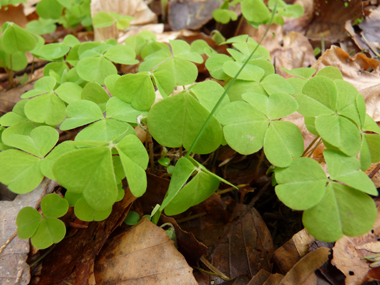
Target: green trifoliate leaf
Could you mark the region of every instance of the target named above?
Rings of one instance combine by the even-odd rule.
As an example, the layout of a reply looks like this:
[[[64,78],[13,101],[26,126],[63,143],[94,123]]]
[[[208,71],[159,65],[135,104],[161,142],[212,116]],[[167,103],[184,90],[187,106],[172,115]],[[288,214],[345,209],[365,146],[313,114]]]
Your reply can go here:
[[[348,156],[353,156],[357,155],[360,150],[361,146],[361,138],[359,130],[357,126],[353,122],[346,118],[342,116],[333,114],[329,115],[321,115],[317,117],[315,121],[315,125],[316,129],[322,138],[328,143],[338,148]]]
[[[290,18],[298,18],[303,15],[304,11],[304,9],[302,5],[296,4],[292,4],[294,5],[286,5],[288,6],[284,9],[279,10],[278,14],[285,17]]]
[[[131,104],[125,102],[115,97],[111,97],[107,103],[106,112],[106,118],[112,118],[120,121],[124,121],[130,123],[137,124],[137,117],[142,114],[147,115],[148,115],[148,112],[141,111],[137,110],[131,106]]]
[[[336,183],[330,183],[327,188],[326,193],[321,202],[314,207],[304,212],[303,217],[303,223],[308,232],[318,239],[328,242],[333,242],[341,238],[343,234],[349,236],[358,236],[367,232],[372,228],[376,218],[377,210],[373,199],[364,193],[353,189],[347,186]]]
[[[271,74],[264,78],[261,82],[262,87],[263,87],[268,94],[271,95],[275,93],[284,93],[293,94],[296,92],[295,91],[291,84],[284,79],[284,78],[279,75],[275,74]]]
[[[199,171],[193,178],[193,179],[184,186],[168,205],[165,209],[165,215],[174,215],[179,214],[185,211],[191,207],[200,203],[207,199],[209,197],[218,189],[220,182],[217,178],[209,174],[202,171]]]
[[[316,77],[323,76],[333,80],[338,79],[343,80],[343,77],[339,69],[333,66],[327,66],[317,72]]]
[[[73,129],[96,121],[104,118],[103,113],[99,106],[95,103],[91,101],[85,100],[80,100],[74,102],[67,106],[66,113],[68,118],[61,124],[60,129],[65,130]]]
[[[167,76],[167,72],[165,70],[159,71],[158,72],[157,70],[153,72],[152,77],[153,82],[156,87],[163,98],[167,98],[173,91],[176,85],[175,80],[176,79],[170,76]]]
[[[80,44],[80,41],[73,35],[69,34],[65,36],[63,41],[62,42],[63,44],[72,48],[73,47],[76,45]]]
[[[362,134],[362,143],[359,155],[360,165],[360,169],[364,171],[366,171],[371,165],[371,151],[369,147],[368,143],[364,134]]]
[[[15,193],[20,194],[28,193],[36,188],[41,182],[43,178],[39,167],[40,159],[36,157],[21,151],[17,150],[8,150],[0,152],[0,182],[8,186],[8,189]]]
[[[7,22],[3,24],[3,33],[1,37],[1,47],[6,53],[11,54],[18,52],[24,52],[33,50],[36,45],[37,41],[37,37],[28,31],[23,29],[17,25],[11,22]]]
[[[262,0],[245,0],[241,5],[241,9],[244,16],[247,20],[252,22],[263,23],[270,18],[270,13],[268,9]]]
[[[41,219],[42,221],[42,217],[41,215],[35,208],[31,207],[23,207],[19,212],[17,216],[16,223],[18,227],[17,229],[17,233],[20,239],[27,239],[33,236],[37,229],[38,229]]]
[[[364,134],[365,137],[368,144],[369,149],[371,154],[371,162],[374,163],[379,162],[380,160],[380,147],[379,149],[380,141],[380,136],[375,134]]]
[[[337,99],[338,93],[337,88],[334,82],[330,79],[326,77],[321,76],[312,78],[304,85],[302,92],[305,95],[297,94],[296,99],[300,105],[298,112],[305,116],[318,116],[322,114],[331,114],[335,113],[337,105]]]
[[[56,29],[57,27],[55,23],[56,23],[56,20],[52,19],[45,19],[41,17],[37,20],[35,20],[29,21],[26,25],[26,29],[31,32],[39,35],[48,34],[49,34],[53,33]]]
[[[116,74],[112,75],[111,75],[107,77],[106,76],[105,83],[105,84],[108,90],[111,94],[112,95],[113,95],[115,91],[114,90],[114,85],[116,81],[120,78],[120,75]]]
[[[122,18],[124,19],[120,19],[116,21],[116,25],[117,29],[122,30],[124,30],[130,26],[130,20],[126,18]]]
[[[366,104],[362,95],[361,94],[357,94],[356,99],[356,105],[357,111],[359,115],[360,123],[359,125],[361,129],[362,129],[365,124],[366,116]]]
[[[46,93],[53,92],[56,85],[56,79],[53,77],[49,76],[45,76],[37,80],[34,85],[34,89],[24,93],[21,97],[22,98],[28,98],[36,96],[42,94]]]
[[[286,168],[275,168],[275,174],[276,180],[278,184],[275,189],[277,197],[287,206],[296,210],[306,210],[318,204],[324,196],[326,183],[328,182],[325,172],[315,160],[309,158],[305,158],[297,158]]]
[[[128,103],[131,103],[132,107],[138,110],[149,110],[155,100],[155,91],[149,74],[145,72],[135,74],[127,74],[120,77],[115,83],[113,96],[114,96]]]
[[[251,81],[259,82],[261,80],[265,73],[265,71],[261,68],[257,66],[249,64],[247,64],[237,78],[237,79]],[[239,62],[228,61],[223,64],[223,70],[227,75],[234,78],[243,65],[243,63]]]
[[[206,41],[204,40],[199,39],[194,41],[191,44],[191,52],[195,52],[199,54],[205,54],[205,49],[210,49],[210,47]]]
[[[113,170],[112,155],[111,149],[107,146],[103,147],[85,148],[68,152],[57,159],[53,166],[53,172],[59,184],[66,188],[69,191],[76,193],[83,193],[83,196],[89,205],[96,210],[103,211],[109,209],[115,202],[118,194],[118,190],[116,182],[116,178]]]
[[[221,108],[216,117],[223,126],[224,137],[231,148],[242,154],[251,154],[258,151],[262,148],[265,134],[268,128],[269,121],[262,113],[247,103],[241,101],[233,102]]]
[[[266,115],[269,119],[273,120],[282,118],[291,114],[295,112],[298,108],[298,104],[296,100],[291,96],[285,93],[274,93],[270,96],[265,95],[257,93],[249,92],[251,93],[246,93],[242,95],[242,98],[257,109],[259,111]]]
[[[365,131],[370,131],[375,133],[380,134],[380,128],[376,122],[367,114],[365,116],[365,122],[362,128]]]
[[[144,59],[151,54],[152,54],[157,51],[164,48],[167,48],[167,44],[159,42],[152,42],[148,44],[141,50],[141,58]]]
[[[86,84],[86,85],[83,89],[81,95],[81,99],[91,101],[97,104],[98,104],[102,111],[106,110],[105,109],[105,106],[110,97],[104,89],[104,88],[97,83],[91,82],[90,82]],[[115,75],[112,75],[108,77],[111,77]]]
[[[290,70],[282,67],[281,69],[287,72],[288,73],[304,79],[309,79],[316,71],[315,69],[311,68],[297,68]]]
[[[66,228],[64,223],[60,220],[53,218],[46,218],[41,221],[39,226],[36,232],[31,238],[31,242],[33,246],[39,249],[44,249],[50,246],[54,243],[59,243],[64,237],[66,233]]]
[[[74,207],[76,203],[79,199],[83,198],[83,196],[82,194],[74,193],[70,191],[66,191],[65,196],[65,198],[68,202],[70,207]]]
[[[91,207],[86,201],[84,198],[80,198],[75,204],[74,208],[74,212],[77,217],[82,220],[85,221],[89,222],[94,221],[100,221],[104,220],[110,215],[112,211],[112,207],[107,208],[109,209],[101,210],[96,210]]]
[[[264,151],[267,158],[270,162],[276,166],[282,167],[286,167],[290,165],[294,158],[300,157],[303,153],[304,147],[304,143],[303,138],[301,132],[296,125],[290,122],[284,121],[274,121],[271,122],[267,132],[266,131],[264,142]]]
[[[342,182],[353,188],[361,191],[371,195],[377,195],[377,190],[370,178],[363,172],[359,170],[360,166],[360,162],[354,157],[349,157],[337,151],[326,149],[323,153],[325,158],[330,176],[331,179]]]
[[[135,59],[136,55],[133,49],[130,47],[126,45],[117,45],[108,49],[106,53],[104,54],[105,58],[106,58],[116,63],[125,64],[130,65],[137,64],[139,61]]]
[[[270,61],[261,59],[254,59],[256,60],[251,60],[248,62],[252,65],[257,66],[261,68],[265,71],[263,78],[267,77],[267,76],[275,73],[274,67],[272,63]]]
[[[2,131],[2,134],[1,139],[4,144],[7,144],[8,140],[7,137],[14,134],[25,135],[29,135],[31,131],[35,128],[35,125],[30,121],[25,121],[27,122],[22,122],[20,123],[7,128],[6,129]]]
[[[57,19],[62,15],[63,7],[57,0],[42,0],[37,4],[36,9],[36,11],[39,16],[46,19]]]
[[[4,67],[10,69],[14,71],[19,71],[24,69],[28,64],[28,60],[24,52],[16,52],[12,54],[7,53],[1,50],[0,51],[0,67]]]
[[[92,19],[93,24],[95,28],[99,28],[108,27],[114,24],[115,23],[115,19],[109,13],[101,11],[95,14]]]
[[[356,99],[358,95],[361,96],[355,87],[349,83],[343,80],[338,80],[334,81],[337,87],[338,92],[337,105],[337,113],[350,119],[354,122],[359,126],[361,125],[361,119],[357,108]],[[364,115],[365,113],[365,102],[364,104]],[[363,115],[362,109],[361,112]]]
[[[315,117],[304,117],[304,119],[305,125],[308,131],[313,134],[317,136],[319,136],[319,134],[316,129],[315,126]]]
[[[161,206],[160,207],[160,211],[164,210],[168,204],[172,201],[179,192],[196,169],[194,165],[190,160],[185,157],[181,157],[177,162],[174,169],[169,186],[168,191]]]
[[[77,84],[70,82],[66,82],[62,84],[55,90],[55,92],[59,98],[63,100],[65,102],[69,104],[70,104],[81,99],[82,87],[81,87]]]
[[[57,218],[61,217],[67,213],[69,206],[69,205],[68,201],[58,195],[54,193],[52,193],[44,196],[41,201],[41,208],[44,216],[47,217],[53,218]]]
[[[49,178],[49,179],[56,180],[52,170],[53,165],[57,158],[58,159],[63,154],[73,150],[76,150],[75,143],[72,141],[65,141],[55,147],[41,162],[40,164],[40,168],[43,175]]]
[[[140,197],[146,192],[147,182],[145,170],[147,167],[149,160],[149,158],[145,148],[139,139],[134,135],[128,135],[115,146],[119,154],[130,189],[132,193],[135,197]]]
[[[198,75],[198,70],[195,64],[186,60],[179,58],[172,58],[160,64],[156,71],[165,71],[167,75],[165,76],[172,76],[174,79],[176,85],[186,85],[194,83]]]
[[[194,62],[199,64],[203,63],[203,58],[200,54],[191,51],[191,48],[189,44],[182,40],[169,40],[169,42],[172,48],[174,58],[180,58],[185,60]]]
[[[89,140],[92,141],[107,142],[116,140],[117,141],[121,140],[124,137],[129,134],[136,134],[132,126],[125,122],[118,121],[113,119],[104,119],[106,120],[101,120],[92,124],[84,129],[76,135],[75,141],[85,141]]]
[[[228,61],[233,62],[232,58],[226,55],[222,54],[212,54],[206,61],[205,65],[208,70],[210,73],[210,75],[216,79],[223,80],[230,78],[223,70],[224,63]]]
[[[155,139],[162,145],[169,147],[179,147],[183,145],[186,149],[190,148],[198,133],[209,115],[208,111],[188,93],[183,92],[175,96],[170,97],[155,104],[150,110],[148,118],[148,128]],[[218,121],[213,116],[210,121],[194,149],[194,153],[204,154],[212,152],[221,144],[222,138],[222,130]]]
[[[301,94],[302,96],[302,91],[304,86],[307,82],[308,81],[300,78],[292,77],[294,78],[290,78],[286,79],[292,86],[294,88],[295,92],[294,94],[297,96]]]
[[[70,48],[70,47],[62,43],[51,43],[53,44],[48,44],[41,47],[37,50],[33,50],[33,55],[39,58],[42,58],[51,61],[61,58],[69,52]]]
[[[57,74],[62,77],[63,74],[66,69],[66,72],[70,71],[67,65],[64,61],[59,61],[61,62],[51,62],[46,65],[45,66],[43,72],[43,73],[45,77],[49,76],[51,70],[55,72]]]
[[[16,104],[13,108],[12,111],[5,114],[1,117],[0,118],[0,125],[5,126],[10,126],[18,124],[27,121],[27,119],[24,112],[24,108],[25,104],[29,101],[26,98],[25,100],[21,100],[18,102]]]
[[[79,76],[86,81],[95,82],[101,85],[104,85],[104,79],[110,75],[117,74],[117,70],[113,63],[103,57],[87,57],[89,58],[84,58],[79,61],[76,66],[76,69]]]
[[[25,151],[41,158],[42,158],[54,147],[57,142],[59,137],[58,132],[54,129],[50,127],[46,126],[41,126],[36,128],[31,131],[29,136],[24,135],[14,134],[8,136],[6,141],[7,145],[15,147]]]
[[[260,93],[258,94],[268,95],[264,89],[261,85],[257,83],[252,81],[250,82],[248,81],[236,80],[229,90],[228,93],[229,99],[230,97],[231,102],[236,101],[242,101],[242,94],[249,92]],[[231,82],[230,80],[224,87],[225,89],[229,87]]]
[[[199,83],[197,83],[190,87],[190,92],[195,95],[201,104],[210,112],[212,111],[214,107],[217,103],[224,92],[224,88],[219,84],[213,81],[209,80],[210,81],[206,81]],[[229,103],[229,101],[228,96],[225,96],[222,101],[218,108],[219,108],[219,110],[224,106]]]
[[[65,118],[65,112],[66,106],[64,102],[53,93],[49,93],[42,95],[38,96],[30,100],[25,106],[24,110],[26,115],[31,121],[39,123],[44,123],[48,125],[55,126],[61,123]]]
[[[172,55],[169,49],[170,48],[163,48],[152,54],[146,57],[144,61],[140,64],[139,68],[139,72],[146,71],[150,71],[156,67],[161,63],[172,58]]]

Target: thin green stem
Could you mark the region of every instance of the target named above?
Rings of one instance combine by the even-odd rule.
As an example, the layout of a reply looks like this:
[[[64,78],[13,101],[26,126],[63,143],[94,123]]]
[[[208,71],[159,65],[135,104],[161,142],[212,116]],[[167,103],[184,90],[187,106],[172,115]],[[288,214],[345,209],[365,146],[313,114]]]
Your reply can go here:
[[[302,155],[302,157],[306,156],[306,154],[314,144],[320,137],[318,135],[309,145],[305,150]]]
[[[276,11],[277,2],[276,1],[275,5],[274,9],[273,9],[270,21],[264,34],[260,41],[248,58],[235,76],[231,81],[228,87],[227,87],[215,106],[214,107],[207,119],[198,133],[195,139],[189,149],[185,157],[189,157],[190,154],[194,148],[200,137],[204,131],[206,127],[218,108],[224,98],[229,90],[236,80],[251,58],[257,50],[266,36],[273,21],[274,16]]]

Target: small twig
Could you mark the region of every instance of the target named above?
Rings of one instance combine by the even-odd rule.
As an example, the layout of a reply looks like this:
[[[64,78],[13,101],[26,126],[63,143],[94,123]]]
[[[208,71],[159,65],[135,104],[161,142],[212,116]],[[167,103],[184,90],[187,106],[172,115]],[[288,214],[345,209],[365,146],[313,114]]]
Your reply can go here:
[[[203,256],[200,259],[203,263],[206,266],[217,276],[227,281],[233,280],[220,271],[215,267]]]
[[[231,187],[221,190],[215,192],[215,194],[219,195],[227,193],[231,191],[236,190],[236,188],[234,187]],[[241,184],[236,186],[238,188],[243,188],[249,186],[249,184]]]
[[[9,243],[14,239],[17,234],[17,232],[16,230],[13,234],[5,243],[0,249],[0,254],[1,254]]]
[[[304,151],[302,155],[303,158],[306,154],[318,139],[319,137],[320,136],[316,136],[314,139]]]
[[[371,171],[371,172],[368,176],[371,180],[380,169],[380,163],[378,163],[375,169]]]

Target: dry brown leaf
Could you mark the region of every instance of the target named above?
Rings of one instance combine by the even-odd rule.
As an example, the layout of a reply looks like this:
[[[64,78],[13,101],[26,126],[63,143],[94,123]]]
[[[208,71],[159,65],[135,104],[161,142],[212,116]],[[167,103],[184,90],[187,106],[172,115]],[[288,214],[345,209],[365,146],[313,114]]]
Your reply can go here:
[[[45,179],[38,187],[28,194],[19,195],[12,201],[0,201],[0,234],[0,251],[3,250],[0,254],[0,284],[29,284],[30,278],[30,269],[26,261],[29,251],[29,239],[21,239],[16,235],[12,240],[12,236],[17,232],[16,218],[19,211],[26,206],[37,208],[43,195],[52,192],[57,185],[55,181]],[[5,246],[8,241],[10,243]]]
[[[147,5],[143,0],[91,0],[91,10],[92,16],[101,11],[110,12],[110,11],[115,12],[121,15],[126,15],[131,16],[135,18],[135,20],[131,21],[131,25],[140,25],[157,22],[157,18],[156,14],[151,11]],[[118,32],[114,24],[112,27],[98,28],[94,28],[95,36],[95,41],[104,40],[111,38],[118,38]]]
[[[265,285],[276,285],[280,284],[280,283],[284,276],[280,274],[276,273],[274,274],[273,274],[262,284]]]
[[[23,10],[23,5],[19,4],[21,5],[16,6],[10,5],[2,6],[0,10],[0,26],[2,27],[4,23],[8,21],[13,22],[23,28],[25,28],[25,27],[27,23],[28,22]]]
[[[371,231],[361,236],[352,238],[350,237],[344,236],[339,240],[336,243],[333,249],[333,258],[331,263],[339,269],[346,277],[346,285],[352,285],[361,284],[368,281],[367,273],[370,270],[369,263],[361,259],[364,257],[376,253],[375,251],[371,251],[370,249],[374,250],[378,247],[375,244],[380,236],[380,215],[378,214],[377,219],[373,228]],[[378,206],[378,213],[380,209]]]
[[[305,29],[313,18],[314,16],[313,12],[314,8],[314,0],[297,0],[292,3],[293,4],[298,4],[304,7],[304,14],[300,17],[296,19],[294,18],[284,18],[284,25],[283,27],[286,32],[294,31],[297,32],[304,32]]]
[[[192,274],[192,268],[188,266],[185,259],[176,249],[173,242],[162,228],[158,227],[145,218],[142,221],[128,231],[115,237],[103,248],[95,265],[95,275],[97,284],[153,284],[163,284],[168,285],[173,284],[197,284]]]
[[[264,283],[272,274],[269,272],[263,269],[261,269],[250,281],[247,285],[260,285],[264,284]]]
[[[318,71],[319,70],[326,66],[335,66],[341,71],[345,80],[354,85],[363,96],[365,100],[367,108],[367,113],[376,121],[380,121],[380,82],[379,78],[380,74],[380,61],[366,57],[364,54],[360,53],[351,58],[348,53],[347,53],[340,48],[335,46],[333,46],[323,54],[312,67]],[[366,70],[374,70],[371,72]]]
[[[296,263],[293,267],[284,277],[281,281],[280,285],[291,285],[298,284],[296,285],[307,284],[316,284],[317,280],[315,276],[314,271],[323,265],[328,259],[330,252],[330,248],[321,247],[309,253]]]
[[[216,9],[220,6],[220,1],[216,0],[199,0],[181,1],[175,0],[169,2],[168,9],[168,21],[170,26],[173,31],[176,31],[184,29],[199,29],[205,24],[212,19],[212,11]]]
[[[365,18],[363,22],[359,24],[359,26],[362,30],[362,31],[361,35],[364,42],[371,48],[370,51],[372,55],[375,55],[374,51],[377,52],[376,48],[377,49],[380,49],[380,37],[379,33],[380,27],[380,7],[376,8],[378,9],[373,10],[369,16]]]

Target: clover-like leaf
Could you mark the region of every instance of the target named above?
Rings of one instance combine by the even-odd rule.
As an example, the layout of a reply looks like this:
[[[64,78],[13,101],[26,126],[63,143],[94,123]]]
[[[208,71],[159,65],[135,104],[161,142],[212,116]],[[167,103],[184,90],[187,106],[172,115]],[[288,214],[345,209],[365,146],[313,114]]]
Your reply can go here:
[[[355,87],[349,83],[343,80],[334,80],[337,87],[338,92],[337,105],[337,113],[350,119],[354,122],[359,126],[362,125],[361,122],[362,120],[359,114],[357,107],[357,96],[361,96]],[[364,114],[361,112],[365,117],[365,102],[364,104]],[[360,106],[363,107],[363,105]]]
[[[190,45],[186,42],[182,40],[169,40],[169,42],[172,48],[174,58],[180,58],[185,60],[194,62],[199,64],[203,63],[203,59],[201,55],[192,51]]]
[[[116,63],[124,64],[129,65],[137,64],[139,61],[135,59],[136,55],[134,50],[130,47],[126,45],[115,45],[107,50],[107,51],[104,55],[104,57]]]
[[[284,93],[293,94],[296,92],[295,91],[291,84],[278,74],[271,74],[264,78],[261,82],[262,87],[263,87],[268,94],[271,95],[275,93]]]
[[[47,217],[53,218],[57,218],[61,217],[67,213],[69,206],[68,201],[58,195],[54,193],[52,193],[44,196],[41,201],[41,208],[44,216]]]
[[[145,193],[147,185],[147,181],[145,171],[149,162],[149,158],[145,148],[139,139],[134,135],[128,135],[115,146],[119,154],[124,170],[130,189],[132,193],[135,197],[140,197]]]
[[[84,198],[80,198],[75,204],[74,208],[74,212],[77,217],[83,221],[91,222],[92,221],[100,221],[104,220],[110,215],[112,211],[112,207],[107,208],[109,209],[101,210],[96,210],[91,207],[86,201]]]
[[[42,158],[54,147],[58,140],[59,136],[58,132],[54,128],[46,126],[41,126],[32,130],[28,136],[24,135],[16,134],[9,135],[7,138],[7,145],[15,147],[25,151]]]
[[[18,227],[17,229],[17,233],[20,239],[27,239],[33,236],[37,229],[39,225],[42,218],[41,214],[34,208],[32,207],[23,207],[19,212],[17,216],[16,223]]]
[[[46,218],[41,221],[39,226],[35,234],[31,237],[31,241],[33,246],[39,249],[44,249],[50,246],[54,243],[60,242],[64,237],[66,233],[66,228],[64,223],[60,220],[53,218]]]
[[[65,153],[57,159],[53,166],[53,173],[59,184],[66,188],[69,191],[76,193],[83,193],[83,196],[89,205],[96,210],[103,211],[109,209],[115,202],[118,194],[118,190],[116,182],[116,178],[113,170],[112,153],[111,149],[107,146],[102,147],[84,148]]]
[[[135,74],[127,74],[120,77],[115,83],[113,96],[114,96],[128,103],[131,103],[132,107],[139,110],[149,110],[151,106],[155,100],[155,91],[149,74],[145,72]]]
[[[28,193],[36,188],[41,182],[43,178],[39,167],[40,159],[36,157],[21,151],[12,149],[0,152],[0,182],[8,186],[8,189],[15,193],[20,194]]]
[[[278,184],[275,189],[277,196],[284,204],[293,209],[298,210],[305,210],[311,208],[320,202],[324,195],[325,191],[325,187],[328,180],[325,173],[319,164],[315,160],[308,158],[297,158],[286,168],[275,168],[275,177]]]
[[[268,128],[268,119],[260,112],[252,106],[247,103],[241,101],[237,101],[226,105],[218,111],[217,118],[223,126],[223,130],[224,136],[229,146],[238,152],[245,155],[254,153],[262,148],[265,134]]]
[[[112,118],[120,121],[124,121],[130,123],[137,124],[137,117],[142,114],[148,115],[148,112],[136,110],[136,109],[132,107],[130,103],[127,103],[121,100],[116,97],[113,97],[108,100],[106,108],[106,118]]]
[[[223,80],[225,80],[229,78],[229,74],[228,76],[223,70],[224,63],[228,61],[233,62],[232,58],[226,55],[222,54],[212,54],[207,60],[205,64],[206,67],[210,73],[210,75],[216,79]]]
[[[259,82],[261,80],[265,73],[265,71],[261,68],[257,66],[249,64],[246,64],[246,65],[237,78],[237,79],[251,81]],[[223,65],[223,70],[227,75],[234,78],[243,65],[243,63],[239,62],[230,61],[226,61]]]
[[[295,68],[291,70],[289,70],[285,68],[280,68],[288,73],[304,79],[309,79],[316,71],[315,69],[311,68]]]
[[[355,190],[347,186],[336,183],[330,183],[327,187],[326,192],[321,202],[314,207],[305,211],[303,215],[303,223],[308,232],[318,239],[327,242],[333,242],[341,238],[343,234],[349,236],[358,236],[367,232],[373,227],[377,214],[376,206],[372,198],[360,191]]]
[[[28,98],[36,96],[41,94],[53,92],[56,84],[56,80],[54,77],[48,76],[46,76],[39,79],[35,82],[33,90],[28,91],[24,93],[21,97],[22,98]]]
[[[199,131],[210,114],[205,108],[188,93],[183,92],[175,96],[170,97],[155,104],[150,110],[148,118],[148,127],[153,137],[162,145],[169,147],[179,147],[183,145],[188,150],[194,141]],[[213,116],[203,133],[193,151],[202,154],[209,153],[215,150],[220,144],[222,140],[222,130],[218,121]]]
[[[316,73],[318,74],[314,75],[317,77],[321,77],[321,76],[332,79],[333,80],[338,79],[343,80],[343,78],[342,74],[338,68],[334,66],[327,66],[325,67]]]
[[[25,69],[28,64],[28,60],[24,52],[16,52],[12,54],[7,53],[1,50],[1,46],[0,48],[0,67],[4,67],[14,71],[19,71]]]
[[[380,141],[380,136],[376,134],[364,134],[366,140],[368,144],[369,149],[371,154],[371,162],[374,163],[379,162],[380,160],[380,147],[379,149]]]
[[[275,93],[270,96],[265,95],[257,93],[250,92],[242,95],[242,98],[261,112],[267,116],[270,120],[279,119],[289,115],[295,112],[298,108],[298,104],[296,100],[291,96],[285,93]]]
[[[186,60],[179,58],[172,58],[159,65],[156,71],[166,71],[169,77],[169,73],[173,77],[176,85],[185,85],[192,84],[196,79],[198,74],[198,70],[195,64]]]
[[[270,13],[267,7],[262,0],[245,0],[241,5],[241,9],[244,16],[247,20],[252,22],[263,23],[270,18]]]
[[[110,97],[104,89],[104,88],[97,83],[93,82],[88,82],[85,86],[82,91],[81,95],[81,99],[91,101],[97,104],[98,104],[102,111],[105,111],[105,106]],[[112,76],[106,77],[108,78],[113,76],[115,75],[110,75]]]
[[[67,130],[79,127],[96,121],[104,118],[103,113],[99,106],[95,103],[91,101],[85,100],[80,100],[74,102],[67,106],[66,113],[68,118],[61,124],[60,129],[63,130]]]
[[[361,136],[358,127],[350,120],[342,116],[333,114],[327,114],[318,116],[315,121],[315,125],[316,129],[321,137],[328,143],[338,148],[348,156],[353,156],[357,155],[360,150],[361,146]]]
[[[33,50],[32,54],[36,57],[45,59],[51,61],[62,58],[64,56],[69,52],[70,48],[70,47],[62,43],[53,43],[51,44],[44,45],[37,49],[38,50]]]
[[[377,191],[375,186],[369,177],[363,172],[359,170],[360,166],[360,162],[354,157],[349,157],[337,151],[326,149],[323,153],[325,158],[330,176],[331,179],[342,182],[355,189],[371,195],[377,195]]]
[[[88,57],[82,59],[77,63],[76,68],[78,75],[83,79],[91,82],[95,82],[101,85],[104,85],[104,79],[110,75],[117,74],[117,70],[113,63],[103,57]]]
[[[304,147],[304,141],[301,132],[296,125],[290,122],[284,121],[272,121],[265,135],[264,144],[264,151],[267,158],[271,163],[277,166],[281,167],[285,167],[289,166],[292,162],[294,158],[300,157],[303,153]]]
[[[36,45],[37,41],[37,37],[30,32],[20,27],[12,22],[7,22],[3,24],[3,32],[1,38],[1,46],[3,50],[7,53],[12,54],[20,51],[24,52],[33,50]]]

